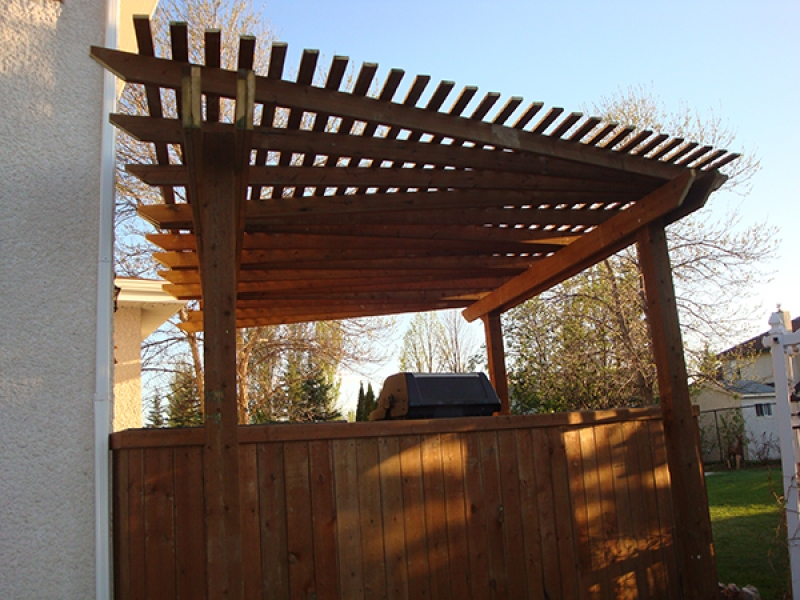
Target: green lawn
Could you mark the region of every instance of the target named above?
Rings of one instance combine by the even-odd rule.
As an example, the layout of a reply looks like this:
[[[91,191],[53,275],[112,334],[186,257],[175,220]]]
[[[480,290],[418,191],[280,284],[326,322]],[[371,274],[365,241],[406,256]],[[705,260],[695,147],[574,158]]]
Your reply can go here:
[[[769,468],[750,468],[737,471],[720,470],[707,475],[706,479],[719,578],[723,583],[734,583],[741,587],[752,583],[760,592],[763,600],[783,599],[788,587],[788,558],[785,528],[781,527],[782,515],[776,496],[782,496],[781,472],[779,467]]]

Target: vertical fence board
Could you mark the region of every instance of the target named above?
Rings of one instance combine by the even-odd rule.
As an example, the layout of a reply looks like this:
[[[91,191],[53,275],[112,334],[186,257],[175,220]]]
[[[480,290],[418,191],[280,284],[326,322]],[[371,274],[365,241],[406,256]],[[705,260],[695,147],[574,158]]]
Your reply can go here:
[[[144,453],[145,489],[145,564],[146,592],[148,600],[173,599],[176,595],[175,579],[174,492],[172,448],[148,448]]]
[[[606,536],[603,525],[602,500],[602,495],[598,473],[598,458],[594,428],[584,428],[579,431],[581,456],[583,467],[584,487],[586,498],[587,521],[591,552],[592,568],[591,576],[587,578],[589,584],[587,597],[610,599],[608,572],[609,557],[606,541]]]
[[[381,437],[378,442],[380,469],[381,507],[383,518],[385,544],[384,548],[387,582],[387,600],[409,600],[409,590],[404,515],[406,509],[403,505],[402,476],[399,441],[397,437]]]
[[[667,578],[669,583],[670,597],[678,597],[680,593],[677,556],[677,550],[674,531],[675,524],[673,512],[670,475],[667,460],[666,442],[664,438],[662,421],[649,423],[650,438],[652,446],[653,470],[657,496],[659,519],[659,526],[664,553]]]
[[[556,510],[556,522],[558,546],[560,561],[563,597],[572,598],[578,596],[577,580],[579,575],[573,529],[574,524],[572,510]],[[553,495],[558,505],[572,506],[566,456],[562,433],[560,428],[552,428],[547,431],[549,448],[551,453]]]
[[[609,436],[608,440],[612,458],[612,466],[615,491],[615,499],[614,508],[617,518],[620,545],[622,573],[619,582],[622,598],[634,600],[637,596],[639,588],[638,573],[635,565],[631,559],[636,554],[635,540],[632,522],[630,500],[629,496],[628,467],[626,460],[626,447],[621,423],[608,426]]]
[[[486,509],[486,522],[489,556],[490,582],[494,598],[500,599],[508,597],[508,574],[506,566],[504,531],[504,509],[501,490],[496,432],[480,432],[478,436],[480,447],[480,452],[484,498]]]
[[[577,547],[578,570],[579,576],[577,597],[589,599],[592,595],[592,588],[596,585],[592,564],[592,550],[589,529],[589,512],[585,484],[587,476],[583,469],[584,465],[581,453],[580,432],[576,430],[568,430],[563,433],[563,438],[570,492],[572,518],[575,529],[574,537]]]
[[[364,597],[363,560],[361,542],[356,444],[354,439],[333,441],[335,488],[335,497],[337,509],[337,545],[339,556],[341,595],[342,599],[358,600]]]
[[[649,556],[646,567],[649,592],[650,597],[663,600],[668,600],[669,596],[666,574],[665,554],[659,526],[658,503],[651,446],[652,442],[650,433],[647,423],[637,424],[638,432],[636,453],[639,461],[640,477],[640,484],[644,509],[644,516],[645,546]]]
[[[446,600],[451,598],[450,581],[450,567],[449,562],[445,498],[440,439],[439,435],[427,435],[422,438],[422,468],[424,495],[424,506],[426,522],[428,553],[431,584],[431,598],[435,600]]]
[[[464,478],[464,470],[461,446],[461,436],[457,434],[441,434],[442,469],[444,480],[445,504],[447,527],[448,550],[451,578],[451,588],[453,599],[466,599],[470,597],[469,576],[469,570],[465,568],[469,561],[468,542],[466,536],[466,526]]]
[[[145,529],[144,474],[144,450],[136,448],[129,451],[128,483],[129,495],[129,514],[128,529],[130,537],[129,546],[130,568],[130,598],[135,599],[146,599],[145,586],[146,581],[145,564]]]
[[[339,574],[336,547],[336,509],[334,497],[334,483],[331,460],[331,447],[329,441],[311,441],[309,445],[309,450],[313,520],[314,550],[317,600],[333,600],[339,597]]]
[[[553,598],[562,597],[561,588],[561,573],[556,523],[556,508],[553,496],[551,457],[547,431],[543,430],[536,430],[531,432],[534,449],[537,493],[537,506],[539,517],[545,592],[545,597]]]
[[[359,508],[364,579],[364,595],[367,600],[386,597],[386,576],[384,546],[384,535],[381,508],[380,474],[377,441],[374,437],[357,440],[356,447],[358,474]]]
[[[528,596],[527,578],[523,576],[525,565],[525,551],[522,526],[518,461],[515,434],[512,430],[498,431],[498,453],[503,504],[503,527],[505,535],[505,546],[506,566],[508,574],[508,598],[523,598]]]
[[[516,436],[518,463],[518,469],[520,484],[520,500],[525,549],[525,568],[529,597],[534,598],[545,598],[543,562],[539,516],[537,500],[537,486],[534,463],[535,459],[533,443],[530,430],[517,430]]]
[[[402,475],[402,486],[405,526],[406,552],[408,563],[409,597],[415,599],[431,598],[426,525],[425,518],[425,499],[423,489],[422,464],[420,438],[416,436],[401,437],[399,441]]]
[[[624,448],[630,506],[631,524],[633,532],[634,551],[636,558],[636,571],[638,595],[641,598],[652,598],[652,591],[648,580],[651,564],[651,556],[648,545],[647,500],[643,487],[641,452],[639,441],[641,437],[642,431],[638,423],[622,423],[620,425]]]
[[[113,479],[114,483],[113,498],[113,544],[115,558],[114,581],[115,599],[120,600],[130,600],[130,540],[129,521],[130,517],[129,496],[129,470],[128,472],[130,450],[116,452],[113,455]]]
[[[289,594],[288,544],[286,522],[284,459],[284,446],[279,443],[258,443],[258,469],[259,475],[261,526],[262,597],[272,600],[288,600]]]
[[[175,463],[175,517],[177,578],[176,583],[177,598],[181,600],[192,600],[206,598],[206,570],[203,480],[203,456],[202,447],[197,446],[175,447],[174,457]]]
[[[286,520],[289,557],[290,598],[294,600],[307,600],[310,593],[315,593],[314,580],[314,557],[309,469],[308,442],[289,442],[284,445],[284,462],[286,497]]]
[[[622,553],[620,548],[619,535],[615,505],[616,499],[615,493],[612,455],[609,443],[610,425],[603,425],[595,428],[595,441],[598,459],[598,476],[607,561],[607,571],[609,583],[609,592],[612,598],[618,597],[619,580],[622,574],[620,562]]]
[[[487,515],[481,472],[481,457],[479,440],[476,433],[462,434],[462,452],[464,459],[464,483],[466,514],[466,529],[468,542],[469,560],[469,572],[471,596],[473,600],[489,600],[492,596],[492,589],[490,585],[489,556],[486,519]]]
[[[239,449],[240,495],[242,527],[241,531],[242,539],[242,564],[243,592],[245,600],[261,598],[261,552],[260,529],[260,507],[258,483],[258,465],[257,446],[253,444],[240,444]]]

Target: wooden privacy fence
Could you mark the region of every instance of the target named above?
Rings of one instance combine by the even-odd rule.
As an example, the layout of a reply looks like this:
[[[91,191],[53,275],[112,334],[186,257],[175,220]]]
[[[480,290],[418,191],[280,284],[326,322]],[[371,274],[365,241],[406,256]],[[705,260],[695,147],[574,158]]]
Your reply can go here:
[[[562,414],[375,423],[252,426],[240,428],[240,484],[242,508],[243,581],[246,598],[350,599],[493,598],[678,598],[670,486],[660,409],[627,410]],[[207,571],[203,479],[203,430],[134,430],[113,434],[114,482],[115,585],[117,599],[205,598],[207,581],[216,575]]]

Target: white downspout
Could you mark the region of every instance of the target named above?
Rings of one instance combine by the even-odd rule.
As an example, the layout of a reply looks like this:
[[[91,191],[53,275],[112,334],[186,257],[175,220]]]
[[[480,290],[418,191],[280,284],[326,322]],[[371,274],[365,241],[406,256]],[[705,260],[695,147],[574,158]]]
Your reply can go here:
[[[99,230],[96,348],[96,372],[94,402],[94,451],[95,498],[95,599],[108,600],[112,597],[111,520],[111,491],[109,441],[111,429],[111,403],[113,396],[113,229],[115,182],[115,132],[108,119],[108,115],[116,110],[116,79],[110,72],[104,69],[101,133],[101,160]],[[119,0],[106,0],[105,47],[117,48]]]

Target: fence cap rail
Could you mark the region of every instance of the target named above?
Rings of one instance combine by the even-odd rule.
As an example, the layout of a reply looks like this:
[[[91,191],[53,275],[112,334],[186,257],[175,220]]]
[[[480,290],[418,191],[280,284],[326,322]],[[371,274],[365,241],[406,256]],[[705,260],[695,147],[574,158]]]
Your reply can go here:
[[[627,408],[611,410],[571,412],[535,415],[513,415],[489,417],[467,417],[461,418],[349,423],[345,422],[321,423],[288,423],[240,426],[239,435],[240,443],[246,444],[272,442],[302,441],[454,433],[462,433],[497,430],[544,428],[553,427],[576,428],[630,421],[659,420],[663,417],[659,406],[644,408]],[[110,434],[110,445],[112,450],[174,446],[202,446],[204,442],[204,431],[202,427],[190,428],[163,428],[131,429]]]

